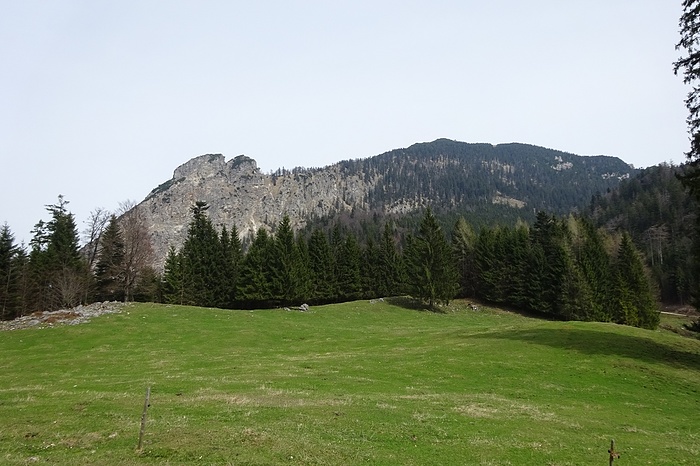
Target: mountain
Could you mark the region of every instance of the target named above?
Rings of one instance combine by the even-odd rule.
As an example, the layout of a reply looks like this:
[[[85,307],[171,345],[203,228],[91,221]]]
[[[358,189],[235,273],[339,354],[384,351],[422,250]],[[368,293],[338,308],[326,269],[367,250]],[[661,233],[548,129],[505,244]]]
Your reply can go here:
[[[290,216],[292,227],[298,230],[317,220],[330,218],[342,212],[384,215],[416,213],[426,206],[445,212],[456,212],[471,216],[511,222],[518,218],[531,219],[538,210],[561,214],[588,204],[594,194],[608,191],[638,171],[618,158],[606,156],[582,156],[525,144],[474,144],[440,139],[429,143],[421,143],[368,158],[342,161],[322,168],[298,168],[263,174],[253,159],[242,154],[228,161],[220,154],[209,154],[194,158],[175,169],[173,177],[156,188],[135,208],[145,221],[151,235],[157,266],[162,266],[169,247],[179,248],[185,238],[194,202],[204,201],[209,204],[208,214],[215,226],[236,226],[243,239],[262,227],[273,229],[286,213]]]

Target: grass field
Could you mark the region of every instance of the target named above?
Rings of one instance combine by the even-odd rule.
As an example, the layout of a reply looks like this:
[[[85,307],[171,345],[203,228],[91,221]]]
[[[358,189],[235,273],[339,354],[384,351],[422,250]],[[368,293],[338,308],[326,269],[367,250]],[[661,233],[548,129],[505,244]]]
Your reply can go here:
[[[650,331],[607,324],[544,321],[485,307],[474,313],[458,301],[443,313],[423,312],[385,303],[358,302],[312,308],[307,312],[277,310],[237,311],[140,304],[82,325],[0,332],[0,464],[103,465],[179,464],[292,465],[608,465],[607,449],[613,438],[622,456],[614,465],[700,465],[700,341],[664,330]],[[146,387],[152,389],[143,451],[136,450]]]

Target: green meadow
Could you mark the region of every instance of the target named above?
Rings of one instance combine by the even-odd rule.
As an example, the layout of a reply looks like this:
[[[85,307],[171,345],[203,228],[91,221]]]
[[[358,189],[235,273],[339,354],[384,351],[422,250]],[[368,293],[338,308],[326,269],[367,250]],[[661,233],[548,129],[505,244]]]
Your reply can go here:
[[[236,311],[148,304],[130,304],[121,313],[102,316],[85,324],[0,332],[0,465],[183,465],[607,465],[611,438],[622,455],[615,465],[700,465],[700,341],[668,331],[679,322],[672,321],[656,331],[599,323],[545,321],[487,307],[474,311],[459,300],[439,314],[396,304],[362,302],[313,307],[307,312],[279,310]],[[152,387],[142,450],[136,451],[145,394],[148,386]]]

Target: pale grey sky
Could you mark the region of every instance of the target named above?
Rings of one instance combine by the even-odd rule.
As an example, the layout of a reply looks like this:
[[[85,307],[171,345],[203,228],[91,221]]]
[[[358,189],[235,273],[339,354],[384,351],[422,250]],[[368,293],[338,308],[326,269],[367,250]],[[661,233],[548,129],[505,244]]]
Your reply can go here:
[[[640,168],[666,161],[682,162],[688,145],[683,98],[687,90],[673,72],[681,0],[507,0],[353,1],[59,0],[0,0],[0,224],[7,222],[18,241],[29,241],[33,224],[48,217],[44,207],[63,193],[82,231],[89,212],[97,207],[113,210],[124,200],[140,201],[155,187],[170,178],[175,167],[202,153],[223,153],[228,159],[243,153],[255,159],[264,172],[281,167],[322,166],[348,158],[365,158],[393,149],[443,137],[468,142],[529,143],[583,155],[614,155]]]

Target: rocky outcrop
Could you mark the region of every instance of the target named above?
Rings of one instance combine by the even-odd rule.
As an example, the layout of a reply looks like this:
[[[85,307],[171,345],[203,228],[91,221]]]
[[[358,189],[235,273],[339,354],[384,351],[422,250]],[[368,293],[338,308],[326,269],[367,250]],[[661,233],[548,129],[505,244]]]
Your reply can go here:
[[[253,158],[240,155],[228,161],[220,154],[208,154],[194,158],[175,169],[173,177],[152,191],[137,208],[149,229],[157,268],[162,267],[170,245],[178,248],[184,241],[191,216],[191,207],[198,201],[207,202],[210,207],[207,212],[213,224],[218,228],[225,225],[229,230],[235,225],[241,238],[254,234],[261,227],[272,230],[287,213],[294,229],[302,228],[309,217],[322,217],[340,211],[363,205],[368,191],[375,184],[366,182],[358,175],[343,176],[338,165],[319,169],[300,169],[272,174],[262,174]]]

